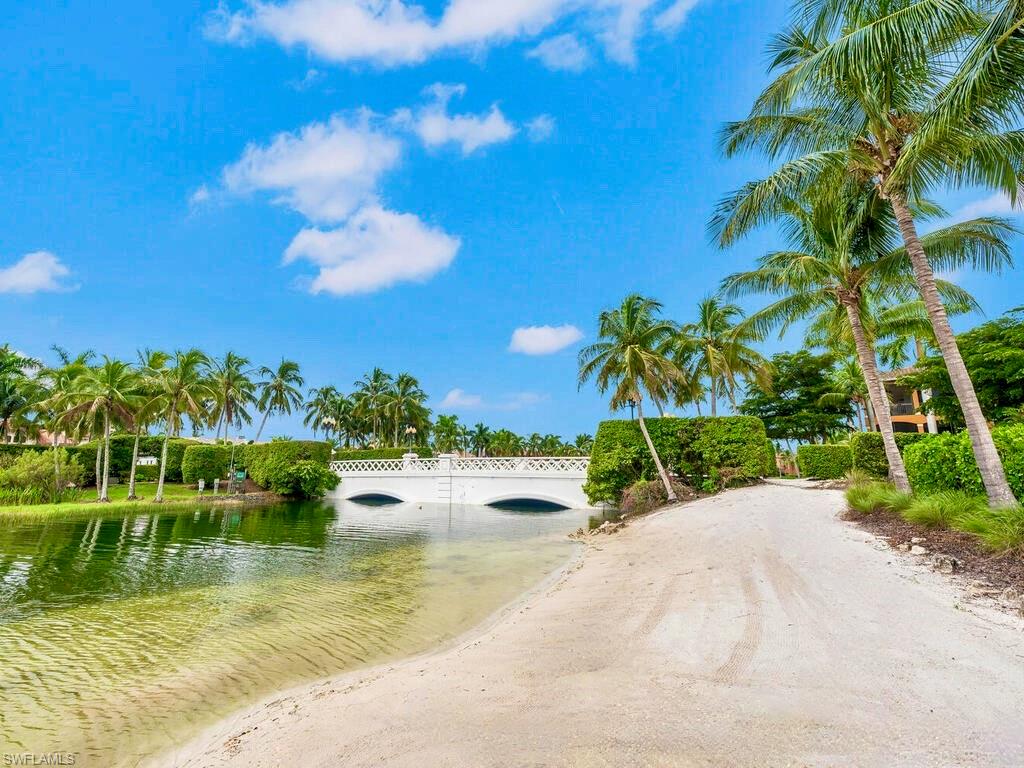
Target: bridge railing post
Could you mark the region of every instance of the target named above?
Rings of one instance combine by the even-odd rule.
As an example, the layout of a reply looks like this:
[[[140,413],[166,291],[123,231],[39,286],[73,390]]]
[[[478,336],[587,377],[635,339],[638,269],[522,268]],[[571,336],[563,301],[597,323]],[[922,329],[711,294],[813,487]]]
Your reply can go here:
[[[418,455],[414,451],[409,453],[403,454],[402,458],[404,463],[402,465],[403,471],[408,471],[412,468],[412,464],[419,459]]]

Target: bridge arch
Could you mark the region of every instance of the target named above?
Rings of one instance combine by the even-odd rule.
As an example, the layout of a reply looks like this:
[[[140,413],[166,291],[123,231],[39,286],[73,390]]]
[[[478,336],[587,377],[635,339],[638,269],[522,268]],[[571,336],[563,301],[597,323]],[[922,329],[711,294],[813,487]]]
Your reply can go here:
[[[526,492],[506,493],[483,501],[481,505],[488,506],[497,506],[503,504],[509,504],[515,502],[533,502],[553,505],[562,509],[570,509],[577,505],[574,501],[550,494],[527,491]]]
[[[344,499],[352,501],[371,500],[390,500],[396,503],[408,503],[408,499],[403,498],[392,489],[383,490],[371,489],[361,489],[350,494],[343,494]]]

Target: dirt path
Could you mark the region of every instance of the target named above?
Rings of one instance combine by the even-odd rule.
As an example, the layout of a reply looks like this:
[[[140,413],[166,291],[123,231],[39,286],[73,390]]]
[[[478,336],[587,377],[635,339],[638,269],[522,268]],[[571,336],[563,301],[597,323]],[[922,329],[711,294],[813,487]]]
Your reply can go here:
[[[446,652],[319,683],[242,713],[165,760],[167,765],[184,766],[500,766],[1019,766],[1024,764],[1024,637],[1021,621],[961,605],[959,595],[943,577],[913,567],[874,545],[871,536],[835,519],[843,504],[839,493],[767,485],[735,491],[651,516],[612,536],[596,537],[579,568],[474,639]]]

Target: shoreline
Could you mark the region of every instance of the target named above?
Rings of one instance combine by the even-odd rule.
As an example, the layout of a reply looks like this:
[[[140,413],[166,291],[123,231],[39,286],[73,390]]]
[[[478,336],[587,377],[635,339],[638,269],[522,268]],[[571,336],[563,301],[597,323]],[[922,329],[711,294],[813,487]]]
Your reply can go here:
[[[211,726],[185,745],[152,757],[145,765],[172,766],[380,765],[548,765],[749,764],[749,754],[762,754],[760,765],[821,764],[823,756],[843,755],[861,765],[889,766],[897,755],[921,765],[1011,765],[1024,746],[1015,712],[1024,692],[1024,623],[961,608],[962,594],[940,575],[913,569],[873,545],[876,538],[841,521],[841,494],[765,484],[657,511],[611,536],[593,537],[562,569],[452,642],[423,654],[338,675],[277,693]]]

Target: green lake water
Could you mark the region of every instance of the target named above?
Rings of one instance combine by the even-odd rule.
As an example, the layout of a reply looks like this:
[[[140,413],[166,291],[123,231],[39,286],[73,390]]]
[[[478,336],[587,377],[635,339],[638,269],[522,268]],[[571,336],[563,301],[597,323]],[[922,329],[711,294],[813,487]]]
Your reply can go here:
[[[207,509],[182,513],[120,515],[68,520],[0,521],[0,751],[7,753],[76,753],[77,766],[137,765],[143,758],[181,743],[216,720],[275,691],[330,674],[427,650],[454,638],[542,580],[571,556],[574,544],[566,535],[587,523],[586,511],[514,511],[480,507],[403,504],[376,507],[338,501],[280,505],[248,510]]]

